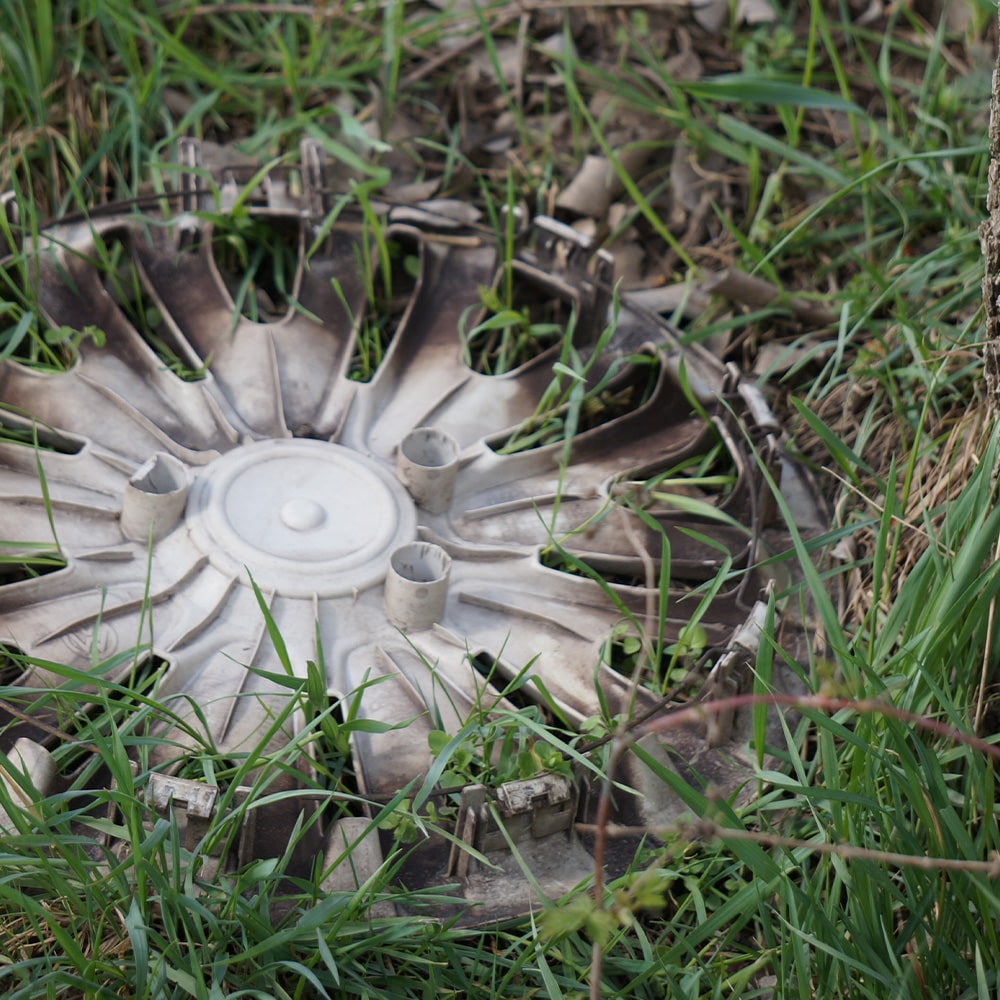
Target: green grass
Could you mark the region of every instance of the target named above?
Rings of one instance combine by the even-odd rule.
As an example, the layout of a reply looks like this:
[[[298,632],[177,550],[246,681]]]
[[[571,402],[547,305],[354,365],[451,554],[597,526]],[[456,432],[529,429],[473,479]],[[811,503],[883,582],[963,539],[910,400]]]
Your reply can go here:
[[[280,754],[263,743],[236,762],[200,746],[192,766],[219,781],[233,811],[211,825],[194,851],[183,846],[175,817],[148,816],[139,794],[161,709],[141,682],[73,677],[32,704],[0,665],[0,699],[67,732],[54,748],[59,790],[23,809],[0,782],[10,829],[0,837],[0,992],[17,997],[563,997],[792,998],[989,997],[999,993],[1000,904],[990,863],[999,849],[993,757],[969,741],[984,664],[996,661],[998,639],[988,626],[997,589],[996,441],[979,411],[981,258],[976,233],[985,212],[990,55],[981,55],[994,7],[976,2],[967,34],[954,36],[900,4],[883,20],[861,27],[846,3],[777,3],[774,24],[726,24],[713,38],[687,24],[705,74],[689,81],[666,66],[662,44],[670,10],[534,11],[519,24],[503,3],[466,12],[394,2],[270,11],[266,6],[0,1],[0,186],[14,189],[20,220],[0,224],[12,252],[47,219],[171,187],[173,144],[188,133],[269,160],[294,155],[303,134],[317,138],[338,161],[337,192],[369,212],[364,248],[371,315],[361,332],[353,376],[369,379],[391,337],[393,277],[409,273],[369,210],[392,176],[439,181],[438,194],[473,200],[503,247],[511,238],[504,206],[546,207],[587,154],[607,156],[620,183],[620,214],[597,222],[599,242],[631,231],[648,254],[646,280],[697,283],[704,272],[731,265],[771,281],[784,293],[764,307],[715,299],[682,332],[750,366],[769,342],[797,352],[775,381],[775,403],[805,461],[837,471],[824,481],[837,512],[830,540],[854,539],[843,561],[815,567],[799,542],[812,616],[825,630],[803,682],[819,700],[792,716],[753,804],[738,810],[686,786],[677,787],[703,825],[663,832],[663,845],[642,848],[627,874],[596,892],[586,884],[539,915],[488,930],[464,931],[444,921],[373,916],[372,905],[389,895],[423,913],[433,894],[397,889],[409,831],[436,818],[414,810],[434,789],[404,789],[379,815],[402,834],[382,869],[358,892],[322,893],[318,871],[286,872],[310,825],[298,829],[285,856],[252,862],[217,879],[197,860],[230,846],[239,816],[289,795],[268,783],[312,763],[318,799],[349,813],[355,804],[341,749],[357,720],[350,705],[329,706],[314,683],[290,688],[287,716],[301,708],[307,726]],[[615,758],[601,731],[583,737],[516,713],[436,734],[439,775],[483,778],[493,744],[529,757],[579,756],[605,773]],[[71,364],[75,340],[101,331],[50,330],[31,296],[31,273],[17,256],[2,276],[0,354],[51,369]],[[467,335],[484,371],[508,370],[551,341],[547,319],[512,301],[503,274]],[[252,281],[284,308],[290,290],[285,245],[231,216],[216,232],[247,316],[260,318]],[[543,412],[508,447],[571,435],[585,404],[579,359],[563,350]],[[694,232],[670,215],[671,163],[680,150],[708,177],[704,217]],[[618,116],[630,115],[651,157],[630,174]],[[813,330],[788,307],[793,294],[825,304],[836,320]],[[841,706],[844,697],[878,701],[927,722]],[[520,84],[497,74],[518,39],[526,62]],[[506,145],[491,147],[475,129],[504,115]],[[41,573],[59,554],[40,542],[36,560],[8,557]],[[829,595],[853,577],[862,584],[845,606]],[[788,654],[765,639],[758,667]],[[266,256],[280,258],[273,274],[257,274]],[[479,53],[477,73],[465,74],[466,53]],[[939,870],[920,858],[964,862]]]

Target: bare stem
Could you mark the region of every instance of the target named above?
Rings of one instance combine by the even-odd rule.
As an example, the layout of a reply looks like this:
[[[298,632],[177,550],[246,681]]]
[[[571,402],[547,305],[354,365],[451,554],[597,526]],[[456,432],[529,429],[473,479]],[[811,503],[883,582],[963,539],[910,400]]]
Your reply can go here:
[[[611,800],[615,769],[618,761],[628,742],[616,735],[612,743],[592,831],[595,837],[593,856],[594,860],[594,874],[593,897],[595,911],[603,909],[604,878],[604,864],[611,807]],[[593,944],[590,977],[590,1000],[600,1000],[600,988],[603,958],[602,944],[596,939]]]
[[[628,826],[609,824],[604,831],[606,837],[634,837],[648,835],[663,837],[678,833],[692,840],[750,841],[767,847],[780,847],[808,851],[815,854],[837,855],[842,858],[868,860],[897,866],[931,870],[977,872],[994,877],[1000,876],[1000,852],[992,860],[984,861],[956,858],[941,858],[924,855],[913,855],[861,847],[853,844],[806,840],[751,830],[723,827],[710,820],[699,820],[688,824],[681,823],[673,827]],[[577,824],[579,832],[596,832],[596,824]]]
[[[622,717],[612,737],[608,761],[592,831],[595,835],[593,900],[595,911],[604,909],[604,862],[606,850],[608,826],[611,812],[611,799],[616,767],[621,755],[631,742],[628,732],[629,726]],[[634,529],[631,518],[621,509],[618,514],[623,523],[625,533],[644,566],[646,590],[646,621],[655,621],[656,603],[656,569],[653,561]],[[641,676],[653,660],[653,644],[644,627],[641,637],[641,651],[633,670],[628,699],[630,714],[634,704]],[[603,951],[601,943],[596,938],[593,944],[590,974],[590,1000],[600,1000]]]
[[[605,781],[593,824],[577,823],[576,830],[595,836],[595,866],[594,901],[596,909],[603,906],[603,864],[608,838],[652,835],[661,838],[679,834],[692,840],[751,841],[767,847],[779,847],[919,869],[983,873],[992,878],[1000,876],[1000,853],[995,852],[991,860],[944,858],[882,851],[850,844],[806,840],[757,831],[721,826],[708,819],[667,827],[617,825],[609,822],[614,768],[621,755],[634,740],[651,733],[664,733],[695,721],[703,722],[707,716],[736,710],[759,704],[792,708],[802,711],[818,711],[828,714],[846,710],[862,714],[882,714],[978,751],[1000,762],[1000,747],[977,736],[876,699],[851,699],[824,695],[800,696],[775,693],[765,694],[748,693],[687,706],[614,737]],[[592,955],[590,1000],[599,1000],[602,950],[595,942]]]
[[[647,734],[667,732],[694,722],[704,722],[707,716],[731,712],[759,704],[791,708],[801,711],[816,711],[827,714],[848,710],[860,714],[880,714],[911,724],[917,728],[968,746],[1000,762],[1000,746],[952,726],[900,708],[878,699],[854,699],[824,695],[801,696],[777,693],[747,693],[710,701],[699,702],[679,709],[661,718],[651,720],[631,731],[630,737],[634,741]]]

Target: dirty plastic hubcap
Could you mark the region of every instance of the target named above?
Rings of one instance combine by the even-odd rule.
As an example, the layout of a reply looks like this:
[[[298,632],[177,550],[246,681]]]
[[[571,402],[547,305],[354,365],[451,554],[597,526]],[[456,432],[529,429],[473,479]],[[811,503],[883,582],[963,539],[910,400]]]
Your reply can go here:
[[[572,345],[588,396],[572,445],[534,433],[543,398],[573,399],[568,382],[555,383],[560,345],[496,378],[470,369],[459,333],[484,314],[482,291],[499,273],[494,234],[417,205],[386,219],[386,236],[410,247],[421,272],[392,341],[368,384],[349,377],[366,305],[360,216],[324,230],[332,204],[317,144],[304,143],[298,196],[277,172],[249,192],[225,169],[209,191],[195,142],[181,143],[180,212],[171,224],[150,226],[133,205],[36,234],[40,308],[58,325],[101,327],[106,344],[82,340],[72,369],[55,374],[0,360],[0,419],[20,426],[21,437],[0,442],[0,515],[13,551],[35,552],[56,529],[64,570],[0,580],[0,639],[24,667],[19,684],[44,691],[66,680],[45,664],[66,663],[86,678],[98,665],[119,688],[132,683],[144,658],[163,669],[148,700],[166,707],[160,739],[148,748],[145,800],[151,811],[181,814],[191,851],[226,796],[182,768],[207,752],[231,761],[276,759],[323,711],[345,706],[358,721],[348,748],[358,814],[310,826],[297,859],[304,873],[323,852],[329,891],[350,891],[373,874],[393,834],[373,828],[373,817],[405,787],[419,788],[436,762],[430,748],[477,719],[518,718],[519,698],[571,725],[663,713],[667,675],[635,688],[613,650],[640,629],[670,650],[689,644],[692,614],[702,637],[691,698],[738,691],[751,677],[763,621],[772,618],[786,654],[806,660],[809,632],[762,598],[781,568],[760,561],[791,546],[761,467],[778,483],[804,536],[827,527],[807,476],[782,452],[779,427],[759,389],[694,344],[681,351],[675,331],[622,296],[615,331],[596,358],[593,347],[612,316],[611,261],[561,222],[540,218],[523,231],[512,273],[540,299],[560,301],[577,316]],[[517,865],[527,863],[540,889],[556,898],[591,872],[594,864],[574,826],[590,809],[593,775],[581,772],[434,791],[436,805],[456,812],[455,828],[406,853],[414,864],[400,876],[411,888],[459,884],[455,905],[474,907],[471,921],[523,913],[537,904]],[[302,307],[268,323],[241,317],[212,260],[211,215],[239,201],[252,215],[327,241],[291,281]],[[695,723],[643,748],[697,786],[703,777],[726,794],[752,788],[749,713],[722,727]],[[304,814],[317,815],[316,776],[302,760],[281,772],[281,801],[244,811],[238,845],[211,863],[223,868],[282,853]],[[202,377],[183,379],[110,296],[94,266],[96,242],[117,236],[173,338],[173,354]],[[630,761],[619,776],[637,788],[632,819],[656,825],[671,821],[681,801],[653,771]],[[5,734],[40,795],[50,789],[54,769],[43,744],[61,717]],[[646,486],[657,477],[674,483],[713,454],[730,463],[720,494]],[[655,613],[661,581],[646,587],[667,542],[671,554],[669,596],[663,618]],[[289,708],[290,693],[309,687],[313,716]],[[708,609],[702,605],[708,581],[721,581]],[[476,868],[474,852],[489,856],[494,869]],[[364,845],[338,866],[347,842]],[[786,682],[776,656],[770,683]],[[36,436],[52,450],[24,447]]]

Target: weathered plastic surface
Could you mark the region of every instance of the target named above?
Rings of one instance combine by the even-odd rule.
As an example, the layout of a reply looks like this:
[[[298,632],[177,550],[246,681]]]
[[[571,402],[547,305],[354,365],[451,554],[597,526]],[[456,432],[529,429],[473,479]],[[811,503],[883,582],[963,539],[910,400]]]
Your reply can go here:
[[[322,662],[331,698],[361,693],[359,715],[400,726],[387,733],[357,733],[352,752],[361,794],[383,802],[430,766],[429,730],[457,731],[477,705],[503,704],[498,688],[527,665],[571,721],[629,710],[629,681],[603,661],[602,650],[629,613],[648,627],[648,590],[631,582],[606,586],[543,566],[539,552],[552,541],[604,572],[634,581],[661,555],[661,536],[610,498],[722,440],[739,479],[720,504],[737,525],[704,518],[651,498],[645,507],[670,539],[672,590],[665,630],[675,639],[701,600],[691,588],[715,575],[726,553],[737,569],[788,543],[759,466],[771,469],[806,533],[824,526],[807,481],[781,454],[778,429],[759,392],[697,347],[684,352],[685,379],[711,417],[696,415],[677,378],[682,356],[671,328],[623,301],[616,332],[587,378],[619,365],[622,385],[635,367],[628,356],[645,351],[660,362],[649,401],[576,436],[566,457],[562,443],[504,456],[496,446],[533,413],[552,378],[553,350],[503,376],[480,375],[466,365],[458,332],[463,313],[476,311],[497,267],[493,237],[433,213],[409,208],[387,231],[420,248],[417,287],[381,367],[368,384],[347,377],[363,305],[359,227],[343,222],[297,277],[294,295],[302,307],[269,324],[240,318],[212,259],[209,223],[195,211],[213,205],[194,173],[185,176],[183,211],[168,225],[151,225],[134,210],[51,227],[38,237],[42,305],[52,324],[105,330],[104,347],[84,339],[72,370],[45,374],[7,359],[0,364],[0,400],[7,424],[21,420],[55,451],[0,441],[0,521],[9,552],[40,542],[56,544],[68,563],[60,572],[0,585],[0,641],[32,658],[88,670],[146,642],[168,665],[155,696],[201,737],[176,725],[150,763],[168,772],[202,739],[231,757],[251,748],[288,695],[276,676]],[[525,238],[517,279],[578,304],[580,355],[610,318],[603,258],[593,278],[588,247],[560,224],[542,221]],[[170,371],[114,304],[92,263],[94,234],[125,236],[146,288],[166,319],[175,353],[205,377],[186,382]],[[733,590],[719,594],[702,620],[711,663],[735,648],[743,670],[755,654],[746,623],[758,620],[767,573],[752,569]],[[250,201],[253,212],[300,222],[307,243],[327,203],[315,148],[306,146],[300,196],[269,179]],[[542,885],[553,892],[585,875],[589,858],[568,821],[558,830],[541,818],[522,853],[539,861]],[[748,735],[737,726],[713,737],[702,729],[674,733],[674,753],[734,789],[746,775],[733,765]],[[462,881],[483,919],[525,908],[524,881],[452,862],[427,882]],[[240,849],[261,854],[286,837],[296,812],[290,807]],[[645,774],[643,815],[655,821],[676,815],[678,804]],[[363,819],[315,844],[333,864]],[[197,789],[164,792],[155,778],[150,799],[199,802]],[[640,686],[632,712],[641,716],[658,710],[657,695]],[[61,679],[36,666],[19,683],[47,688]],[[282,653],[268,637],[261,600],[285,642]],[[473,657],[496,663],[494,679],[484,679],[470,664]],[[474,842],[478,802],[462,806]],[[222,202],[232,201],[235,183],[223,177]],[[194,165],[199,147],[188,143],[182,155]]]

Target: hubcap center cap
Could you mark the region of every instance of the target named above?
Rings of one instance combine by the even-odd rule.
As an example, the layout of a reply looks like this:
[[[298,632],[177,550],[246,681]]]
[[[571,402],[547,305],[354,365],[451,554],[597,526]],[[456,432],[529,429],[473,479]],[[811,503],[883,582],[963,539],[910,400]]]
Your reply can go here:
[[[304,532],[315,529],[322,525],[327,517],[327,509],[318,501],[306,498],[295,498],[284,503],[280,510],[280,518],[283,524],[296,531]]]
[[[412,500],[390,470],[375,460],[339,445],[308,439],[275,439],[250,443],[225,454],[199,472],[188,499],[187,516],[191,537],[218,569],[243,579],[247,570],[260,586],[288,596],[336,596],[362,590],[383,581],[391,551],[416,537],[416,514]]]

